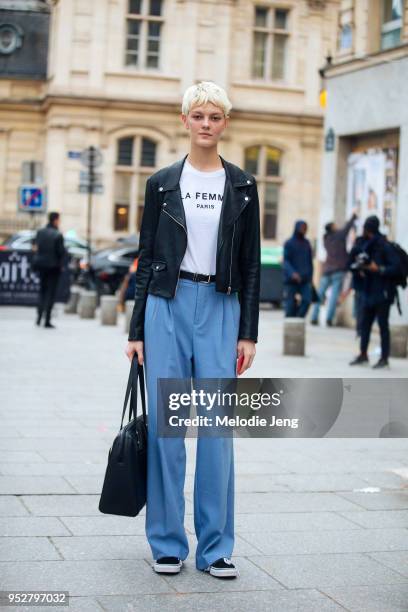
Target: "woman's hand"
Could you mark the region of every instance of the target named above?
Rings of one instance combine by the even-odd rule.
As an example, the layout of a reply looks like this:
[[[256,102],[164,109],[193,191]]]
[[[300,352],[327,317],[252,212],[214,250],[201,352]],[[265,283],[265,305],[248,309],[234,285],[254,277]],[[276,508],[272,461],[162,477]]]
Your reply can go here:
[[[237,358],[243,354],[244,358],[240,371],[237,373],[240,375],[250,368],[254,359],[256,352],[255,346],[255,342],[251,340],[247,339],[242,339],[238,341],[237,348]]]
[[[142,365],[144,360],[143,355],[143,347],[144,345],[143,341],[129,341],[126,347],[125,352],[129,360],[132,362],[133,356],[136,353],[138,357],[138,361],[139,365]]]

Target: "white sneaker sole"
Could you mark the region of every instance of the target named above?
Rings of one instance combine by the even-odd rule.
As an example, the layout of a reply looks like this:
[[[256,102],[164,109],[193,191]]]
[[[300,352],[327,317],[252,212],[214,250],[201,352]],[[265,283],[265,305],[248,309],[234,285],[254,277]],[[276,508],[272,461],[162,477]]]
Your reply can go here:
[[[227,569],[219,569],[210,567],[210,569],[205,570],[213,576],[222,578],[227,577],[235,577],[239,575],[239,571],[235,568]]]
[[[181,570],[183,564],[182,560],[179,564],[162,564],[154,563],[153,562],[152,567],[156,573],[168,573],[172,574],[179,573]]]

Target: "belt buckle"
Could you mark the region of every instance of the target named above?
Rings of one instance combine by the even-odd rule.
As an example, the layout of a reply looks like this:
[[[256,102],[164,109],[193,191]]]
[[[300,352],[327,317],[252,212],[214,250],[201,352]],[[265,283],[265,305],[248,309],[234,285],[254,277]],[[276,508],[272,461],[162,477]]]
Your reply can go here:
[[[193,281],[197,282],[197,279],[198,273],[193,273]]]
[[[211,275],[208,275],[208,280],[207,280],[200,281],[208,284],[211,282]]]

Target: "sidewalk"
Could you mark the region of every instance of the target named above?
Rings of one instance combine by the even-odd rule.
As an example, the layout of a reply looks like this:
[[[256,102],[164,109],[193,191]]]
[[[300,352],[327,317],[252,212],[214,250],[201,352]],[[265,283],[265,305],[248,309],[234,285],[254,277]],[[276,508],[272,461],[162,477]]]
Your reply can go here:
[[[144,534],[145,511],[137,518],[111,517],[97,511],[109,447],[118,429],[128,365],[124,352],[126,341],[122,320],[117,327],[102,327],[98,320],[87,321],[60,313],[55,319],[56,331],[36,328],[33,308],[1,307],[0,312],[0,535],[0,590],[68,590],[71,596],[69,612],[124,611],[191,612],[195,610],[229,612],[328,612],[346,610],[353,612],[408,612],[408,439],[235,439],[236,491],[236,538],[233,559],[241,573],[236,580],[222,581],[197,571],[194,564],[195,538],[193,518],[194,439],[187,439],[188,457],[186,484],[186,526],[191,550],[180,576],[158,576],[150,569],[151,553]],[[307,327],[307,358],[282,357],[282,314],[262,309],[256,360],[248,376],[258,377],[408,377],[408,360],[391,360],[391,370],[378,373],[368,368],[352,369],[347,364],[357,350],[353,330]],[[65,608],[31,608],[35,610],[60,610]]]

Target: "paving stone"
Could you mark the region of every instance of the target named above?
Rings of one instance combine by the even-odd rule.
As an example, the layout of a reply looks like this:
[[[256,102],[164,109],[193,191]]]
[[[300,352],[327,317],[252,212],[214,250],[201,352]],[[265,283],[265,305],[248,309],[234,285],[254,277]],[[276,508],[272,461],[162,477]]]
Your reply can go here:
[[[73,596],[95,596],[174,592],[173,588],[160,576],[154,573],[145,560],[135,560],[81,561],[60,561],[44,562],[46,561],[0,563],[0,572],[3,590],[67,590]]]
[[[370,557],[374,559],[378,562],[407,577],[408,580],[408,552],[401,551],[393,553],[387,552],[382,552],[370,553]],[[408,605],[408,599],[407,602]]]
[[[38,517],[29,516],[25,517],[0,517],[0,536],[42,536],[65,535],[69,535],[70,534],[69,530],[65,527],[61,521],[53,517]]]
[[[291,512],[261,513],[255,512],[243,514],[241,513],[236,513],[234,522],[235,528],[235,532],[244,535],[248,532],[274,533],[277,532],[306,531],[340,530],[361,529],[361,527],[333,512]],[[185,524],[190,530],[194,529],[193,516],[186,516]]]
[[[38,476],[0,476],[0,494],[36,494],[71,493],[76,490],[62,477]]]
[[[42,463],[5,463],[1,465],[1,473],[5,476],[20,476],[24,475],[43,476],[63,476],[67,477],[80,475],[87,476],[94,475],[103,476],[106,469],[106,463],[81,463],[77,462],[67,463],[51,463],[43,461]]]
[[[397,585],[375,585],[356,587],[350,587],[344,586],[340,587],[324,587],[322,591],[345,608],[351,612],[406,612],[408,608],[408,582]]]
[[[0,561],[21,561],[54,560],[58,560],[62,558],[47,537],[2,537],[0,540]]]
[[[201,612],[209,609],[213,612],[271,612],[338,612],[345,610],[344,609],[317,591],[311,590],[282,591],[275,589],[271,591],[232,592],[212,593],[210,600],[208,593],[187,593],[148,595],[131,597],[99,597],[98,600],[107,612],[174,612]],[[233,581],[239,582],[239,577]],[[208,577],[210,581],[213,577]]]
[[[59,450],[64,444],[64,438],[48,438],[44,437],[22,438],[17,437],[15,438],[6,438],[0,439],[0,450],[6,450],[37,451],[41,452],[44,450]],[[75,448],[76,452],[95,450],[99,450],[99,462],[101,458],[101,453],[105,453],[106,457],[109,450],[109,445],[107,441],[96,439],[85,439],[79,438],[75,440]]]
[[[80,517],[77,516],[73,517],[66,516],[61,518],[61,522],[68,528],[73,535],[141,535],[145,534],[145,515],[139,515],[133,518],[110,516],[104,516]]]
[[[22,496],[22,500],[33,515],[40,516],[82,516],[80,515],[90,516],[94,515],[100,517],[101,515],[98,507],[100,496],[94,495],[81,495],[76,494],[72,495],[36,495]]]
[[[343,530],[320,531],[317,538],[316,531],[288,532],[245,532],[241,536],[266,555],[283,554],[295,554],[300,555],[322,553],[344,553],[380,551],[408,551],[408,530],[401,529],[366,530],[362,529],[349,531]]]
[[[71,485],[72,489],[82,494],[100,494],[102,490],[105,469],[102,473],[97,476],[67,476],[66,478],[67,482]]]
[[[327,492],[317,493],[290,492],[290,493],[273,492],[271,493],[237,493],[235,497],[236,499],[236,512],[240,513],[265,512],[287,512],[310,511],[337,511],[358,510],[359,506],[343,498],[339,495]]]
[[[326,586],[364,586],[379,584],[397,584],[406,582],[406,578],[400,574],[385,567],[368,556],[361,554],[309,554],[307,555],[290,555],[254,556],[248,557],[252,562],[269,573],[274,579],[287,588],[322,588]]]
[[[233,580],[223,580],[215,579],[207,573],[196,569],[194,555],[188,558],[182,572],[174,576],[166,577],[166,580],[178,593],[201,592],[213,593],[212,592],[246,591],[279,590],[284,588],[266,572],[257,567],[246,558],[233,555],[232,560],[240,572],[240,576]]]
[[[96,599],[85,597],[69,597],[69,607],[55,606],[41,606],[30,607],[36,612],[61,612],[61,610],[69,610],[69,612],[101,612],[103,609]],[[31,608],[24,606],[17,606],[12,608],[13,612],[26,612]],[[11,609],[8,607],[2,609],[6,610]]]
[[[23,516],[29,514],[27,510],[21,502],[19,498],[14,496],[8,495],[0,495],[0,516]]]
[[[359,525],[364,528],[372,529],[391,528],[408,528],[408,510],[389,510],[385,511],[379,510],[363,510],[365,511],[349,512],[342,512],[338,514],[357,525]]]
[[[340,496],[364,508],[371,510],[387,510],[408,509],[408,491],[386,491],[388,492],[370,493],[339,493]]]
[[[6,464],[25,463],[30,463],[39,462],[44,463],[45,461],[43,457],[38,453],[30,451],[24,452],[26,451],[0,450],[0,463],[2,471]]]
[[[102,462],[106,464],[107,462],[107,453],[101,453],[100,451],[78,450],[73,451],[69,450],[54,450],[40,449],[39,453],[44,460],[49,462],[64,463],[62,462],[71,463],[78,463],[86,465],[94,463],[99,464]]]

